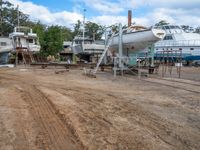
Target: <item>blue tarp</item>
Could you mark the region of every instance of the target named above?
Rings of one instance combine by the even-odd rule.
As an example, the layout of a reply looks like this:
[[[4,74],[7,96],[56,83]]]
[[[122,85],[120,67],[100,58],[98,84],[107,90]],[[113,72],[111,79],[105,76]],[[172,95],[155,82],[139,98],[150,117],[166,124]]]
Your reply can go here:
[[[0,53],[0,64],[7,64],[8,62],[9,52],[2,52],[4,53]]]
[[[198,56],[189,56],[182,58],[187,61],[200,60],[200,56],[196,55]]]

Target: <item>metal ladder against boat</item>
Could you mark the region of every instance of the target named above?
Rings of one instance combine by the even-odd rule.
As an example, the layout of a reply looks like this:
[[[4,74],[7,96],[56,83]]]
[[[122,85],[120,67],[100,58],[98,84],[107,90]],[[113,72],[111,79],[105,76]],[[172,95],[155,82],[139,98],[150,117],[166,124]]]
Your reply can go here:
[[[99,60],[98,61],[98,62],[93,72],[93,74],[97,74],[96,73],[103,59],[106,54],[106,52],[107,52],[109,48],[113,38],[115,34],[114,32],[111,37],[110,37],[108,42]]]

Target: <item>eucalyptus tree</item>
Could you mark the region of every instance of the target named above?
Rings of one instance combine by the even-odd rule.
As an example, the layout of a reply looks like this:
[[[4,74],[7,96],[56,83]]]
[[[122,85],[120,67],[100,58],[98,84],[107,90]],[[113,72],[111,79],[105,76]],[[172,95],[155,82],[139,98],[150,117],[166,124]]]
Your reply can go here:
[[[25,24],[26,26],[28,22],[30,25],[31,21],[29,20],[29,16],[25,14],[20,11],[19,11],[17,7],[13,7],[15,6],[9,2],[5,0],[0,0],[0,36],[8,36],[8,34],[12,32],[14,27],[18,25],[18,12],[19,14],[19,19],[20,25],[24,26]]]

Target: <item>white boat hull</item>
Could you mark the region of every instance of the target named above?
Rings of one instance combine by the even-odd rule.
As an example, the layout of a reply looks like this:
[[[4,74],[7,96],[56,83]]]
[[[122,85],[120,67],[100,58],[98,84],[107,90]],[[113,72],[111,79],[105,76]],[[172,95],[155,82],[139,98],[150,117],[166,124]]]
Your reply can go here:
[[[105,45],[96,44],[92,43],[93,44],[83,44],[85,45],[81,44],[73,46],[72,47],[73,52],[74,54],[85,53],[91,54],[92,53],[102,53],[105,47]]]
[[[131,52],[136,52],[144,50],[146,47],[150,46],[163,38],[164,38],[165,34],[166,33],[162,30],[154,29],[150,29],[148,30],[136,31],[134,32],[126,33],[122,35],[122,39],[123,51],[125,51],[126,53],[127,50]],[[117,35],[118,36],[114,36],[111,43],[110,50],[118,51],[119,43],[119,36]]]

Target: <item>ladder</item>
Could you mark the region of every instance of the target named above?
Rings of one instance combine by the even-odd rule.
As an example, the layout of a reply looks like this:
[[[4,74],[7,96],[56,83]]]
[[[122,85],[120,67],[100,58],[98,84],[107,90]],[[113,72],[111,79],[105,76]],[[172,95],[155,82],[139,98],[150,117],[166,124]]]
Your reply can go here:
[[[30,51],[30,47],[28,42],[26,43],[27,45],[27,53],[30,59],[30,62],[33,63],[34,61],[34,59],[32,53]]]
[[[32,52],[31,53],[28,47],[27,52],[27,53],[30,59],[30,63],[34,63],[35,62]]]
[[[103,59],[106,54],[106,52],[107,52],[109,48],[113,38],[115,34],[114,32],[111,37],[110,37],[106,46],[99,60],[98,61],[98,62],[93,72],[93,74],[97,74],[96,73]]]

